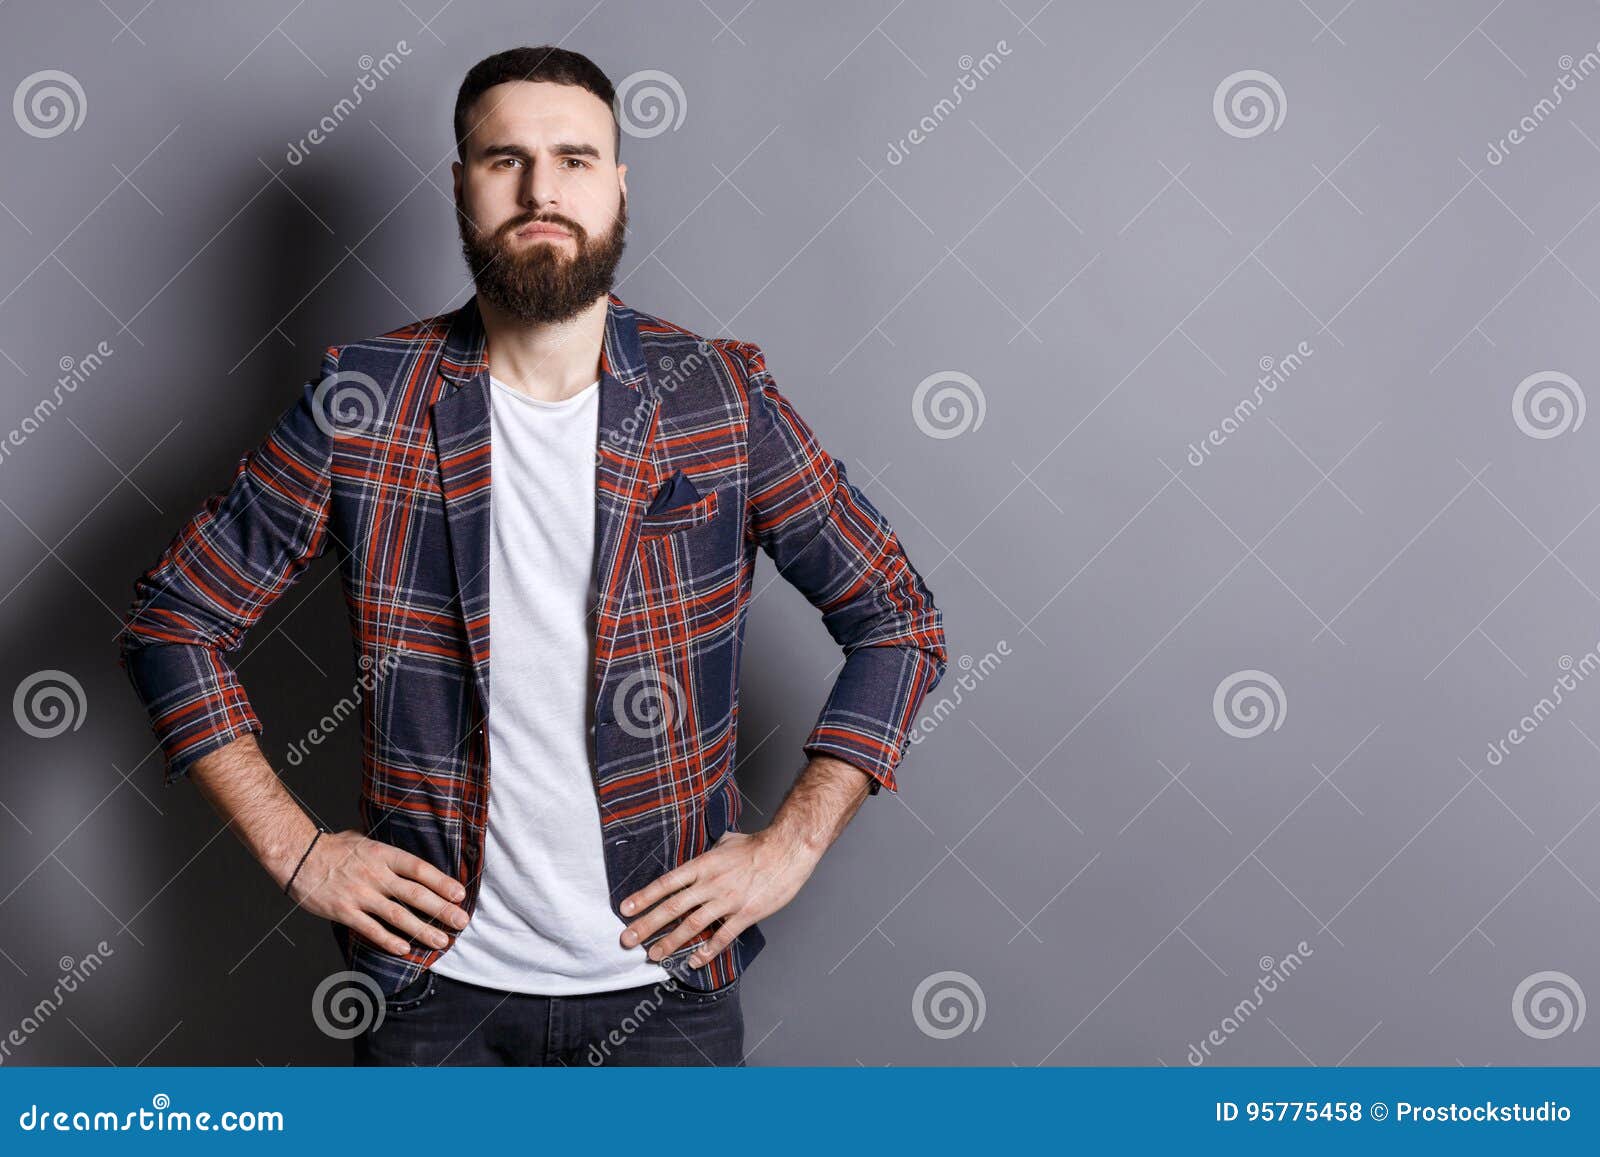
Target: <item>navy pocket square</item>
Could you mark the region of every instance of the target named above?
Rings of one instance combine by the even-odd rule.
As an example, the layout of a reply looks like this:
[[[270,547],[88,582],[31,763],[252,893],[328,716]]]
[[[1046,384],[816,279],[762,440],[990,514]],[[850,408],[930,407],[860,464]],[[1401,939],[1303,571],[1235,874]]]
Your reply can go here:
[[[680,470],[675,472],[661,488],[645,513],[653,514],[693,503],[700,498],[700,493],[686,474]]]

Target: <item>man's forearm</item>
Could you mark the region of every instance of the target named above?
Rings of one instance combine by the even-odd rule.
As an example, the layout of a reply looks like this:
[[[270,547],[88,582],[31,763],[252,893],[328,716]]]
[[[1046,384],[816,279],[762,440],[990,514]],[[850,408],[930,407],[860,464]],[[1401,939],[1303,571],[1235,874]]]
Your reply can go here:
[[[292,797],[260,749],[254,734],[247,734],[195,761],[190,774],[197,787],[280,888],[286,884],[318,828]]]
[[[871,778],[866,771],[846,761],[828,756],[814,755],[795,780],[766,831],[818,860],[843,831],[867,797]]]

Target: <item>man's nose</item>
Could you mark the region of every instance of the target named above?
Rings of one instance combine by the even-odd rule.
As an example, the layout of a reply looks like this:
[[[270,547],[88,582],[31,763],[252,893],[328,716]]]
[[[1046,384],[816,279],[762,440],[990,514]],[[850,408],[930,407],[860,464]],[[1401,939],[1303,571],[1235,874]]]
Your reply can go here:
[[[548,165],[535,161],[528,166],[522,190],[522,203],[530,209],[539,210],[552,207],[558,203],[558,194],[553,172]]]

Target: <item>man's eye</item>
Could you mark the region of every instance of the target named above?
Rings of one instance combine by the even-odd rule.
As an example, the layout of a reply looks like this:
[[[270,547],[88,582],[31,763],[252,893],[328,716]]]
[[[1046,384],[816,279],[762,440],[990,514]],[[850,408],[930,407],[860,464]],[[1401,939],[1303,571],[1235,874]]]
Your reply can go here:
[[[564,158],[565,161],[570,162],[580,168],[586,168],[588,167],[587,163],[575,157]]]
[[[516,158],[506,157],[508,158],[502,158],[498,163],[499,166],[514,165],[519,163]]]

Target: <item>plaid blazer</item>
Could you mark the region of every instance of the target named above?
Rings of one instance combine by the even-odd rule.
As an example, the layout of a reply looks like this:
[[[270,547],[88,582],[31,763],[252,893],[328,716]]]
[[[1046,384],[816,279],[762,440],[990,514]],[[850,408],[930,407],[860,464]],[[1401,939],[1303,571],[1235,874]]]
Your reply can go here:
[[[779,391],[757,346],[729,339],[710,340],[629,308],[613,295],[607,306],[599,396],[593,674],[587,711],[611,905],[705,849],[739,822],[741,798],[734,776],[740,661],[757,545],[816,608],[846,658],[803,749],[848,760],[891,791],[919,705],[942,677],[947,658],[941,612],[888,524]],[[172,784],[198,757],[262,727],[226,656],[240,647],[244,632],[330,547],[338,557],[357,666],[363,675],[361,819],[366,833],[427,860],[466,885],[465,909],[474,909],[482,866],[491,762],[485,723],[492,667],[489,605],[491,418],[485,333],[475,297],[461,308],[362,342],[327,348],[320,371],[258,446],[241,458],[228,488],[208,499],[140,578],[119,639],[120,661],[149,714]],[[446,950],[420,945],[397,957],[334,923],[344,960],[390,994],[413,981]],[[713,934],[709,928],[663,962],[687,987],[711,991],[732,983],[763,946],[764,935],[753,925],[714,960],[691,970],[682,958]]]

